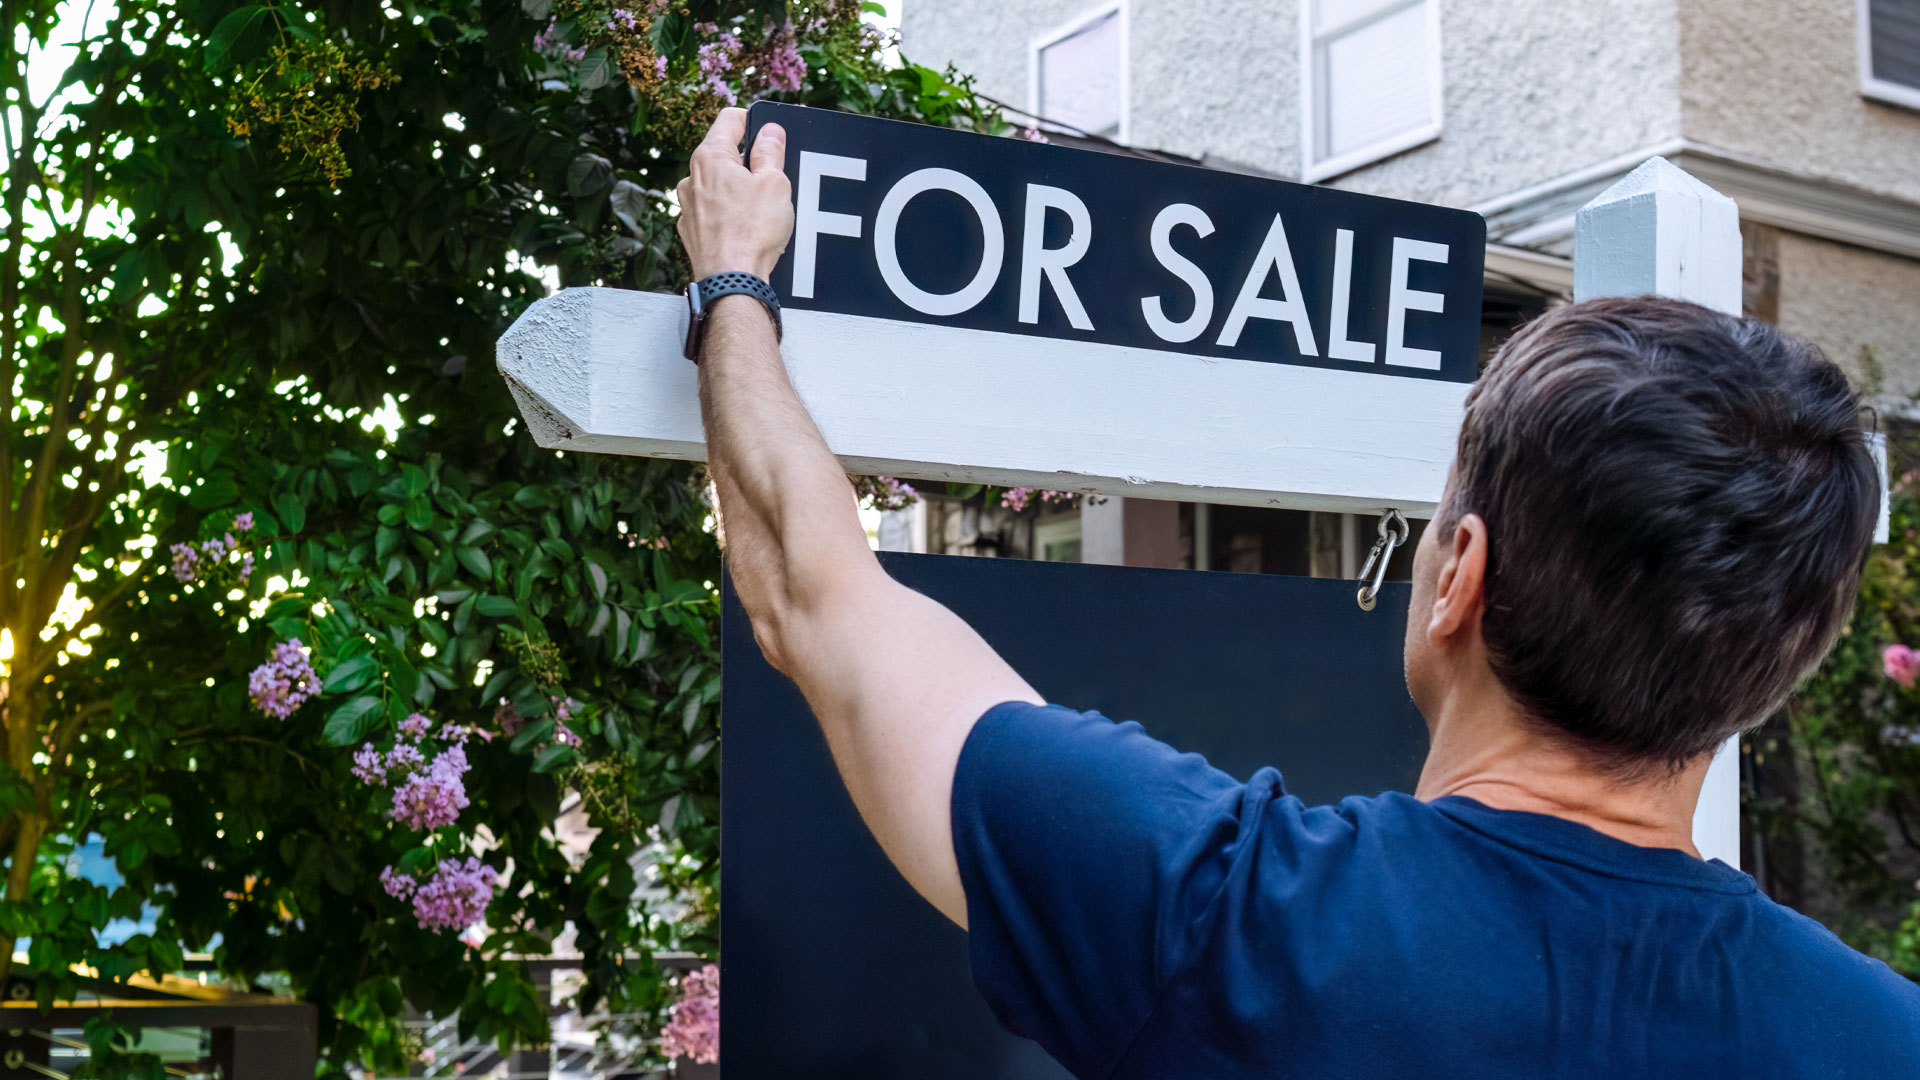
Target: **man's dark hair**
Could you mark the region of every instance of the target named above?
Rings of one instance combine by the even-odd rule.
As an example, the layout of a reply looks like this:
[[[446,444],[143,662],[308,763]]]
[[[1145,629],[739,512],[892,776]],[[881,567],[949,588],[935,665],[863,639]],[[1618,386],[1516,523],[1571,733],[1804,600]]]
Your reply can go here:
[[[1520,330],[1501,348],[1469,396],[1441,536],[1469,511],[1485,519],[1490,535],[1483,630],[1493,672],[1531,718],[1591,752],[1601,766],[1625,774],[1663,765],[1674,769],[1763,720],[1825,655],[1848,616],[1878,513],[1880,479],[1860,423],[1859,401],[1842,373],[1817,348],[1757,320],[1736,318],[1685,302],[1648,298],[1594,300],[1551,311]]]

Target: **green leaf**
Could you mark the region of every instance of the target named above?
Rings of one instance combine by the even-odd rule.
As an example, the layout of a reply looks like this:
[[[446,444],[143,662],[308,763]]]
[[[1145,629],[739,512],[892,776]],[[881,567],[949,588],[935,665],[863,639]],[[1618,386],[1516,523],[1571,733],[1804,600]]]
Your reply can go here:
[[[455,545],[454,553],[459,562],[476,576],[484,580],[491,580],[492,572],[492,562],[487,553],[481,548],[468,544]]]
[[[549,737],[554,731],[556,724],[554,719],[548,718],[530,724],[521,730],[512,740],[509,749],[516,753],[523,752],[535,744]]]
[[[596,90],[606,85],[611,79],[615,67],[604,49],[592,49],[574,67],[574,80],[584,90]]]
[[[373,680],[379,669],[378,660],[369,654],[352,657],[335,666],[323,681],[322,690],[327,693],[345,692],[360,689]]]
[[[545,747],[535,755],[531,768],[534,773],[547,773],[561,765],[571,761],[575,755],[574,746],[562,744],[556,744]]]
[[[417,531],[425,531],[431,526],[433,518],[430,501],[424,495],[411,498],[406,505],[405,516],[408,525]]]
[[[238,485],[231,475],[224,472],[207,477],[204,483],[195,487],[188,495],[188,503],[197,509],[208,510],[229,505],[237,499],[239,494]]]
[[[434,863],[434,853],[431,848],[423,845],[414,847],[402,855],[398,863],[398,869],[403,872],[411,874],[432,867]]]
[[[238,55],[234,54],[236,44],[253,45],[252,39],[257,32],[256,23],[270,10],[264,5],[248,5],[231,12],[218,23],[206,39],[204,62],[206,72],[218,72],[234,63],[243,62],[247,58],[245,49]]]
[[[608,576],[606,570],[595,562],[589,561],[586,565],[594,586],[596,599],[604,600],[608,584]]]
[[[566,177],[569,193],[576,197],[594,197],[609,189],[613,184],[615,177],[611,162],[605,157],[591,153],[581,153],[573,159],[568,168]]]
[[[178,941],[165,937],[156,937],[150,940],[148,951],[148,969],[155,977],[178,972],[184,967],[184,958],[182,949]]]
[[[323,730],[323,738],[332,745],[341,746],[350,745],[363,739],[377,724],[380,718],[381,699],[371,696],[361,696],[353,698],[336,708],[329,716]]]
[[[274,501],[274,508],[283,526],[288,532],[299,533],[304,528],[305,518],[305,507],[303,501],[291,493],[284,493],[277,496]]]
[[[489,594],[478,597],[476,607],[480,614],[492,617],[508,617],[516,615],[519,609],[512,599],[495,594]]]

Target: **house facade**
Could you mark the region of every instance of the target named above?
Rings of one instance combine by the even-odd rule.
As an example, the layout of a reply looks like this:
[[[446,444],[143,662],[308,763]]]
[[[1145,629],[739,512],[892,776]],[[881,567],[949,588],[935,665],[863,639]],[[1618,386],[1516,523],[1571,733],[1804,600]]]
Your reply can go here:
[[[1519,322],[1571,296],[1574,211],[1648,157],[1662,155],[1738,202],[1742,216],[1747,311],[1813,340],[1847,371],[1887,418],[1920,418],[1920,0],[1585,0],[1573,5],[1505,0],[914,0],[903,7],[902,50],[918,63],[953,66],[976,77],[978,88],[1055,139],[1478,211],[1488,219],[1486,352]],[[1373,523],[1348,516],[1119,500],[1023,513],[935,499],[881,523],[885,547],[1185,567],[1351,576],[1372,539]]]

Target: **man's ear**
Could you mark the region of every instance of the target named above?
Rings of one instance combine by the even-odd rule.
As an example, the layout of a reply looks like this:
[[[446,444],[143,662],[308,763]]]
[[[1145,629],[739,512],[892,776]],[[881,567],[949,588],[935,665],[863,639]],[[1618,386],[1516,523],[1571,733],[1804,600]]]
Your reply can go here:
[[[1469,513],[1461,516],[1457,521],[1437,576],[1428,634],[1436,640],[1450,638],[1470,627],[1477,628],[1482,609],[1489,537],[1486,524],[1478,515]]]

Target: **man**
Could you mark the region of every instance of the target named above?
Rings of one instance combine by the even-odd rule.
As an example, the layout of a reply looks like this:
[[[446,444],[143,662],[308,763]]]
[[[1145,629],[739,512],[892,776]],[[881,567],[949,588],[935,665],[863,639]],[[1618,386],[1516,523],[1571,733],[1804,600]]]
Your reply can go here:
[[[1572,305],[1516,334],[1472,393],[1442,511],[1417,548],[1406,648],[1406,680],[1433,736],[1418,790],[1307,809],[1266,769],[1244,785],[1124,724],[1048,705],[950,611],[890,581],[868,549],[842,470],[787,381],[767,305],[731,294],[708,310],[701,359],[702,406],[731,572],[764,654],[805,692],[859,811],[905,879],[969,934],[975,980],[998,1016],[1084,1078],[1500,1076],[1920,1076],[1920,988],[1759,894],[1750,878],[1693,850],[1690,823],[1713,748],[1765,718],[1827,651],[1848,613],[1880,498],[1852,392],[1831,363],[1765,325],[1653,298]],[[680,186],[681,230],[697,280],[727,271],[767,278],[789,238],[793,216],[780,127],[764,127],[743,163],[744,111],[725,111]]]

